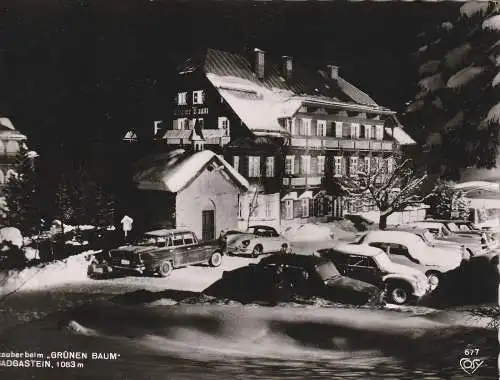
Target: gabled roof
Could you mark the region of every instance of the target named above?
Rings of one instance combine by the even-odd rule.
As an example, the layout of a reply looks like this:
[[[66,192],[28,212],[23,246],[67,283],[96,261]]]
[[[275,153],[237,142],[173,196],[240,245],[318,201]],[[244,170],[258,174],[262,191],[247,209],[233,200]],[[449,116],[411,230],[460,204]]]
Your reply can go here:
[[[191,183],[210,163],[214,162],[220,166],[226,173],[237,185],[246,191],[249,187],[248,181],[242,176],[228,163],[221,157],[209,150],[201,151],[193,154],[189,154],[182,149],[177,149],[171,152],[153,157],[143,160],[136,165],[134,180],[138,185],[139,189],[150,189],[168,191],[174,193],[181,191]]]
[[[179,68],[179,75],[197,70],[201,70],[223,98],[243,122],[254,134],[277,135],[287,134],[286,130],[279,124],[279,119],[285,117],[292,117],[304,103],[338,107],[358,111],[392,115],[394,112],[379,106],[368,95],[340,77],[336,80],[330,78],[322,71],[304,68],[294,64],[291,78],[286,79],[281,76],[280,65],[265,57],[265,75],[263,79],[257,78],[253,71],[252,63],[243,55],[208,48],[204,54],[190,59]]]

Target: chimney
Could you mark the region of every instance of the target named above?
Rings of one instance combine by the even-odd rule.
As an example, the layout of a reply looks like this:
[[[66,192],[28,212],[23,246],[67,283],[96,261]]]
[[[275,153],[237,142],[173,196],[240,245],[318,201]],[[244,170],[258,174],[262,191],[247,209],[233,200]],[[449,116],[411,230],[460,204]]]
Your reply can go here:
[[[255,47],[254,52],[255,57],[254,68],[254,72],[258,79],[262,79],[264,78],[265,68],[265,52]]]
[[[282,77],[286,79],[287,80],[291,78],[292,77],[293,65],[292,57],[288,56],[282,56],[282,62],[281,69],[282,69],[281,73]]]
[[[328,64],[327,67],[327,73],[330,79],[337,80],[338,78],[339,67],[331,64]]]

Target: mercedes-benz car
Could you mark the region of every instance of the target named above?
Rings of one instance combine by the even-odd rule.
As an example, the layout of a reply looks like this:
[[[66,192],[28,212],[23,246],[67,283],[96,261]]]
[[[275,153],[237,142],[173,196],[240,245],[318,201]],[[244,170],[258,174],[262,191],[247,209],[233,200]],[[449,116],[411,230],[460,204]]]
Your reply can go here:
[[[108,271],[110,267],[114,272],[118,271],[152,275],[157,274],[163,277],[169,276],[174,269],[190,265],[202,263],[207,263],[213,267],[217,267],[221,265],[222,261],[222,253],[217,241],[199,241],[195,234],[189,230],[173,229],[161,229],[145,233],[142,238],[132,244],[122,246],[108,251],[106,262]]]

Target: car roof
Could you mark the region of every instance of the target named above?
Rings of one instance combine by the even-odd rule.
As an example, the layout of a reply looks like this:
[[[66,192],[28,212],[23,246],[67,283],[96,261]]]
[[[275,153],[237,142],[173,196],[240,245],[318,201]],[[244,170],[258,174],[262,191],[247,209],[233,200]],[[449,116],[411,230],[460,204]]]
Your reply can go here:
[[[371,257],[376,256],[384,252],[381,249],[364,244],[356,244],[342,243],[330,248],[333,250],[338,251],[342,253],[363,256],[367,256]],[[317,250],[320,251],[322,250]]]
[[[417,226],[411,225],[401,225],[399,226],[394,227],[385,229],[391,231],[399,231],[408,232],[416,234],[428,232],[428,230],[424,228],[421,228]]]
[[[145,235],[152,236],[163,236],[175,233],[189,233],[193,232],[185,229],[156,229],[158,230],[154,230],[146,232]]]
[[[265,225],[252,225],[247,228],[256,228],[269,229],[273,229],[274,231],[274,227]]]
[[[277,254],[261,259],[260,264],[287,264],[306,265],[317,264],[323,262],[329,261],[327,259],[315,256],[310,255],[290,254]]]
[[[413,242],[417,241],[421,239],[415,233],[406,231],[392,230],[377,230],[375,231],[370,231],[363,235],[363,243],[367,238],[369,242],[370,241],[379,241],[383,242],[385,241],[390,242],[395,244],[398,243],[402,243],[404,244],[408,242]]]
[[[430,222],[447,223],[457,223],[461,224],[466,223],[471,223],[470,221],[464,220],[455,220],[437,219],[427,219],[421,222]]]
[[[442,224],[441,222],[429,221],[422,221],[418,222],[415,222],[411,224],[414,225],[418,227],[420,226],[422,228],[442,228]]]

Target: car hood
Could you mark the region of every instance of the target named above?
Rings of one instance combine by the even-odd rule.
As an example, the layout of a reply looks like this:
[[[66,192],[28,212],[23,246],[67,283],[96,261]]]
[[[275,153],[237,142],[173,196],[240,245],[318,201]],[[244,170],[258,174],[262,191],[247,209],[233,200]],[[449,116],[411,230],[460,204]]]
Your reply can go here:
[[[401,264],[391,261],[385,265],[384,266],[383,270],[389,274],[398,274],[411,277],[415,277],[416,276],[421,277],[423,273],[419,270],[406,265]]]
[[[459,251],[455,251],[433,247],[429,247],[425,256],[425,260],[421,264],[434,265],[439,266],[444,268],[453,269],[459,266],[462,260],[462,256]]]

